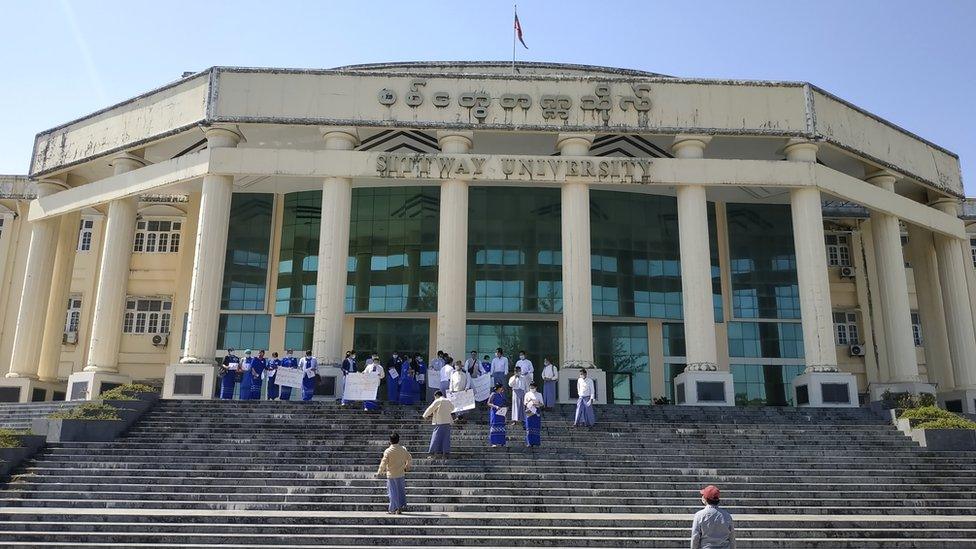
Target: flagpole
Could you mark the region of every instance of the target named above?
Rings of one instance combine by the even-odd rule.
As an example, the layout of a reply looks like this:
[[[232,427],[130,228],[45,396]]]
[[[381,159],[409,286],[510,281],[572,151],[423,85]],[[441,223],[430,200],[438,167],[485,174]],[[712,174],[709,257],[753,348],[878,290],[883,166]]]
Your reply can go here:
[[[516,52],[517,50],[516,46],[517,32],[515,27],[513,23],[513,46],[512,69],[512,74],[516,73],[515,65],[516,63]],[[513,4],[513,10],[515,18],[517,18],[517,4]]]

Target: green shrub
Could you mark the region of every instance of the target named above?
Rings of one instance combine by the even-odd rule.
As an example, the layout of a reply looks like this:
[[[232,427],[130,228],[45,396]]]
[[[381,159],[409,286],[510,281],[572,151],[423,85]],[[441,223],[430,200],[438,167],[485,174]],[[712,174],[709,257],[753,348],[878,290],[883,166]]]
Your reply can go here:
[[[51,419],[77,419],[100,420],[121,420],[117,408],[100,402],[88,402],[72,408],[54,413],[47,416]]]
[[[138,400],[134,395],[139,393],[158,392],[157,388],[142,384],[124,384],[102,393],[98,398],[104,400]]]
[[[936,399],[934,394],[930,393],[923,393],[918,396],[917,401],[918,407],[936,406]]]
[[[0,429],[0,448],[17,448],[22,446],[19,436],[22,433],[9,429]]]
[[[941,418],[928,420],[915,426],[914,429],[965,429],[976,430],[976,422],[956,416],[949,418]]]
[[[959,416],[953,413],[934,406],[925,406],[921,407],[904,410],[899,417],[905,419],[929,420],[944,419],[959,419]]]

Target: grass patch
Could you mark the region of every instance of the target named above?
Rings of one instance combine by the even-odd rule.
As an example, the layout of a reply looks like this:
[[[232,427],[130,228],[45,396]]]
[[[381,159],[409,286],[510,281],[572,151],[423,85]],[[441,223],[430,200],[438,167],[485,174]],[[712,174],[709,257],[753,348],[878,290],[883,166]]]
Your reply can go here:
[[[70,409],[53,413],[48,416],[51,419],[76,419],[99,420],[121,420],[117,408],[100,402],[88,402]]]
[[[928,420],[916,425],[913,429],[953,429],[976,430],[976,422],[956,416],[952,418],[943,418]]]
[[[22,446],[20,436],[22,432],[9,429],[0,429],[0,448],[18,448]]]

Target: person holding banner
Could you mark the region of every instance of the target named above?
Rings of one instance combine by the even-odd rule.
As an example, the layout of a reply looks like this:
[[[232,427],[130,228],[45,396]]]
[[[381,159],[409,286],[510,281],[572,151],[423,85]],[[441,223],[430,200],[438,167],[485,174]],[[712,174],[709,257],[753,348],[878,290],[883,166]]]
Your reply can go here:
[[[546,408],[553,408],[557,402],[557,388],[559,376],[558,368],[552,363],[548,357],[544,357],[544,368],[542,372],[543,384],[543,390],[544,404]]]
[[[523,401],[525,408],[525,417],[526,445],[530,447],[536,447],[541,446],[541,431],[542,421],[541,412],[544,405],[543,396],[537,390],[537,386],[534,382],[529,385],[529,391],[525,393]]]
[[[340,368],[344,379],[347,375],[357,372],[355,358],[356,360],[356,354],[354,350],[351,350],[347,352]],[[344,408],[349,402],[344,399],[340,399],[341,405]]]
[[[318,373],[317,362],[316,358],[312,356],[312,350],[307,350],[305,356],[299,362],[299,366],[302,370],[304,375],[302,382],[302,401],[309,401],[313,398]]]
[[[503,355],[503,351],[500,347],[496,349],[496,355],[491,362],[491,374],[495,384],[505,384],[509,369],[509,363],[508,358]]]
[[[595,413],[593,409],[593,405],[595,401],[595,387],[592,379],[588,378],[587,373],[585,369],[581,369],[579,373],[579,378],[577,382],[577,391],[579,396],[577,404],[574,422],[573,426],[591,428],[595,423]]]
[[[512,425],[518,424],[524,420],[524,399],[527,385],[521,371],[520,367],[516,366],[515,372],[509,380],[508,384],[512,391],[511,422]]]
[[[462,392],[470,388],[470,377],[465,370],[464,366],[460,360],[457,360],[454,365],[454,371],[450,374],[449,391],[452,393]],[[459,411],[455,413],[455,421],[458,422],[464,421],[462,417],[465,412]]]
[[[386,366],[387,372],[386,378],[388,402],[392,404],[398,404],[400,391],[401,377],[401,368],[405,361],[400,357],[398,352],[394,351]]]
[[[420,386],[417,380],[417,376],[420,371],[420,366],[416,357],[408,361],[404,361],[401,367],[400,383],[399,404],[410,405],[415,403],[419,397],[420,393]]]
[[[504,392],[504,388],[502,384],[496,384],[492,393],[488,400],[489,412],[489,443],[492,448],[500,447],[506,445],[506,419],[507,409],[505,405],[506,400]]]
[[[220,398],[226,400],[232,400],[233,398],[238,375],[240,371],[240,365],[241,359],[234,354],[234,348],[227,349],[228,354],[224,357],[221,368],[223,372],[223,376],[221,380],[221,385]]]
[[[423,414],[423,418],[432,420],[433,429],[429,449],[429,458],[434,459],[439,455],[445,459],[449,458],[451,431],[452,427],[454,406],[452,402],[444,396],[443,391],[437,390],[434,394],[435,399],[428,407]]]
[[[400,438],[398,433],[394,432],[390,436],[390,445],[384,452],[376,474],[378,476],[386,475],[389,500],[388,514],[399,514],[406,509],[405,474],[410,470],[412,463],[412,456],[399,442]]]
[[[288,369],[298,368],[298,361],[293,355],[294,351],[291,349],[287,349],[285,358],[281,360],[280,365],[281,368],[290,368]],[[291,399],[292,387],[286,386],[280,386],[280,400],[287,401]]]
[[[380,382],[384,378],[385,374],[378,355],[374,355],[367,360],[363,373],[368,376],[376,376]],[[363,400],[364,411],[375,411],[379,409],[377,402],[374,400]],[[378,388],[379,382],[378,381],[377,386]]]
[[[244,358],[241,364],[240,370],[241,372],[241,380],[238,400],[250,400],[252,392],[251,388],[253,384],[253,376],[251,373],[251,366],[254,360],[251,349],[246,349],[244,353]]]
[[[279,396],[279,386],[275,382],[275,378],[277,371],[281,364],[281,361],[277,352],[273,352],[272,357],[268,362],[268,364],[265,370],[265,376],[268,382],[267,389],[267,400],[276,400]]]

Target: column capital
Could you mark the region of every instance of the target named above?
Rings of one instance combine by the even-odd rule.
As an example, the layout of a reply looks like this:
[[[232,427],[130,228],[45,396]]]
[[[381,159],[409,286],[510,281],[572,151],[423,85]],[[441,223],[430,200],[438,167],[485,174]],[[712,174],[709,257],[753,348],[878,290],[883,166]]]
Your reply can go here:
[[[959,212],[959,207],[960,201],[957,199],[947,197],[943,197],[932,201],[928,204],[932,207],[937,209],[942,212],[958,218]]]
[[[702,158],[704,155],[704,151],[712,139],[712,136],[693,134],[678,134],[674,139],[671,149],[673,155],[678,158]]]
[[[69,186],[60,178],[45,178],[35,181],[35,186],[37,198],[42,198],[69,188]]]
[[[353,150],[360,142],[360,140],[358,128],[345,126],[347,127],[320,127],[319,129],[328,150]]]
[[[791,138],[787,143],[783,150],[787,160],[791,161],[816,162],[819,146],[816,142],[800,138]]]
[[[127,152],[123,152],[110,157],[109,164],[114,170],[115,175],[138,169],[149,164],[144,158]]]
[[[886,169],[876,169],[866,171],[864,180],[874,185],[893,191],[894,183],[900,177],[896,173]]]
[[[556,148],[562,155],[577,156],[583,156],[588,154],[591,145],[595,138],[595,134],[585,133],[574,133],[566,132],[557,135]]]
[[[473,131],[465,131],[437,130],[436,135],[439,146],[443,152],[465,152],[469,150],[473,147],[473,143],[474,135]]]
[[[235,147],[241,142],[247,141],[246,140],[237,125],[216,125],[204,127],[205,136],[208,142],[208,148],[231,147]]]

